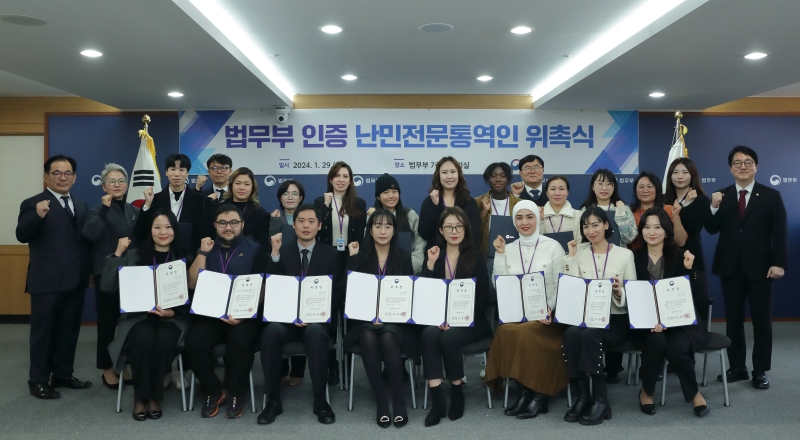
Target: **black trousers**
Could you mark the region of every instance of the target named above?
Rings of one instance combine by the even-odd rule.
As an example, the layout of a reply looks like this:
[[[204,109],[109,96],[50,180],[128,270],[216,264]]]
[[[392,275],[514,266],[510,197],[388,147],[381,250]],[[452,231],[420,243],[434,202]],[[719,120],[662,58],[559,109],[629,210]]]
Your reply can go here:
[[[115,337],[116,330],[120,315],[120,309],[119,296],[118,292],[105,292],[100,290],[101,276],[96,274],[94,278],[96,298],[97,328],[97,341],[96,368],[103,370],[113,368],[113,363],[108,351],[108,347]]]
[[[570,379],[579,379],[585,377],[584,374],[599,375],[604,371],[603,362],[603,355],[605,348],[619,344],[627,338],[629,333],[629,320],[627,314],[611,314],[609,329],[585,328],[570,326],[564,334],[563,345],[563,353]]]
[[[131,367],[134,386],[134,394],[137,399],[153,399],[162,402],[164,393],[164,379],[178,351],[177,346],[180,336],[180,330],[173,322],[165,321],[155,315],[150,315],[145,319],[135,324],[128,333],[122,352],[127,353],[127,360]]]
[[[772,292],[773,282],[764,275],[765,279],[753,280],[746,278],[740,261],[733,277],[721,278],[721,283],[726,311],[726,334],[731,341],[731,346],[728,352],[729,363],[731,368],[746,368],[746,343],[744,330],[745,312],[745,301],[749,302],[753,327],[754,336],[752,358],[753,370],[763,372],[771,370],[772,340]]]
[[[311,378],[315,404],[325,401],[328,367],[329,361],[328,357],[331,335],[334,333],[329,323],[314,323],[304,327],[300,327],[293,324],[273,323],[267,323],[261,333],[261,357],[263,372],[265,379],[265,390],[271,401],[280,401],[280,386],[282,359],[282,349],[284,344],[292,342],[303,342],[308,360],[309,373]]]
[[[81,316],[84,297],[84,288],[80,286],[70,290],[56,293],[31,294],[30,358],[29,379],[29,384],[46,383],[51,379],[51,373],[54,378],[63,379],[70,377],[74,371],[73,367],[77,342],[80,330]]]
[[[226,384],[230,397],[237,397],[241,399],[246,395],[249,373],[253,365],[256,340],[263,324],[257,319],[245,319],[235,326],[214,318],[202,316],[195,316],[186,336],[184,355],[188,359],[199,382],[203,395],[217,396],[222,393],[222,385],[214,370],[216,359],[214,355],[215,347],[220,344],[225,344],[225,360]]]
[[[452,327],[446,331],[433,326],[428,326],[423,329],[420,342],[420,349],[423,362],[424,375],[426,380],[441,379],[446,376],[450,381],[461,380],[464,376],[464,365],[462,347],[478,340],[491,332],[489,325],[485,320],[476,320],[475,327]],[[444,362],[444,372],[441,366]]]
[[[691,341],[688,335],[679,328],[672,328],[659,333],[642,330],[634,331],[643,339],[642,356],[642,363],[640,371],[640,376],[642,380],[642,388],[650,396],[654,394],[658,374],[663,371],[664,360],[669,361],[679,379],[685,400],[689,403],[699,391],[695,369],[695,354],[691,348]]]

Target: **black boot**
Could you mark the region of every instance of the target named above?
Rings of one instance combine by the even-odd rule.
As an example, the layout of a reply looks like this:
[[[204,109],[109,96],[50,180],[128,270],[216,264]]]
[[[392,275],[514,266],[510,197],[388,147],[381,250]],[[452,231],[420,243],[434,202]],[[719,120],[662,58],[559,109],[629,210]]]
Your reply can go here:
[[[446,414],[446,403],[441,384],[430,388],[432,399],[431,409],[425,420],[425,426],[428,427],[437,425]]]
[[[545,414],[549,411],[548,400],[548,396],[534,391],[532,394],[532,399],[530,403],[520,411],[516,417],[519,419],[528,419],[533,418],[540,414]]]
[[[606,384],[604,375],[593,375],[592,378],[594,390],[594,397],[592,405],[588,407],[579,420],[580,425],[596,425],[601,424],[605,420],[610,420],[612,416],[611,408],[607,398]]]
[[[449,419],[453,421],[460,419],[463,415],[465,406],[465,399],[463,393],[463,383],[458,385],[451,384],[451,399],[450,408],[448,414]]]
[[[592,402],[591,394],[589,388],[588,377],[584,376],[583,378],[571,380],[570,386],[573,384],[577,384],[579,394],[578,398],[574,403],[571,409],[564,415],[564,420],[568,422],[578,422],[582,414],[587,408],[591,406]]]
[[[531,401],[533,397],[533,391],[521,384],[522,383],[517,382],[518,387],[520,390],[520,394],[516,402],[507,408],[504,412],[505,415],[510,416],[515,416],[519,414],[521,410],[528,406]]]

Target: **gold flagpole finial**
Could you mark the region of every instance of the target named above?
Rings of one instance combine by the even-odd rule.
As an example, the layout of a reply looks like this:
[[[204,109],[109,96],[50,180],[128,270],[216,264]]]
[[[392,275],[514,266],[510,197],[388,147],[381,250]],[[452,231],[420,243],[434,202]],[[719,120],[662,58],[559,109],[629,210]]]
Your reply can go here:
[[[144,131],[147,132],[148,130],[148,126],[151,119],[149,116],[150,115],[145,114],[142,119],[142,121],[144,124]]]
[[[674,115],[674,116],[679,122],[683,117],[683,113],[680,111],[676,111]]]

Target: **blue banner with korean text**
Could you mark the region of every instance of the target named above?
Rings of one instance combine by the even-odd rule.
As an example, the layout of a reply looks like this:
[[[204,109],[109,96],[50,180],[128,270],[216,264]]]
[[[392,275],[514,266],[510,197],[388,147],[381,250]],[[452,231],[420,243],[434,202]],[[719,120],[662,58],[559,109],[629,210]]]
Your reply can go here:
[[[602,167],[620,174],[638,174],[638,112],[630,111],[457,110],[399,110],[395,109],[323,110],[294,110],[285,124],[277,123],[273,110],[185,110],[180,113],[180,151],[191,159],[193,164],[190,174],[206,174],[205,161],[211,154],[222,153],[231,157],[236,164],[246,164],[256,175],[299,174],[325,174],[333,162],[345,159],[354,170],[368,170],[370,174],[429,174],[440,157],[451,155],[461,161],[465,174],[481,174],[488,163],[500,161],[508,162],[516,169],[518,159],[531,153],[546,157],[548,174],[590,174]]]

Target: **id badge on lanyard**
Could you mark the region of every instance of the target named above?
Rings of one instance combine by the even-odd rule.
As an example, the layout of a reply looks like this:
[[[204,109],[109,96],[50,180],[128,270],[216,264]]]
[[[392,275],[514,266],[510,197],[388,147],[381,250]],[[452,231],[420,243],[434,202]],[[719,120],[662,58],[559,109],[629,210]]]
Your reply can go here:
[[[343,229],[344,215],[340,215],[338,205],[334,196],[333,202],[336,209],[336,213],[339,221],[340,236],[337,240],[336,247],[337,251],[341,252],[346,250],[346,244],[344,238],[342,237],[343,233]]]
[[[336,245],[337,251],[345,251],[346,247],[345,241],[343,237],[338,237]]]

